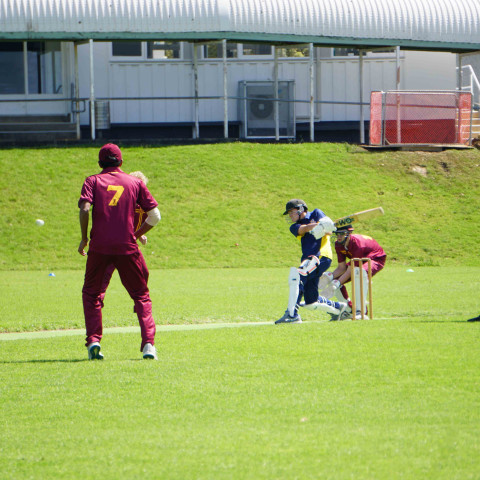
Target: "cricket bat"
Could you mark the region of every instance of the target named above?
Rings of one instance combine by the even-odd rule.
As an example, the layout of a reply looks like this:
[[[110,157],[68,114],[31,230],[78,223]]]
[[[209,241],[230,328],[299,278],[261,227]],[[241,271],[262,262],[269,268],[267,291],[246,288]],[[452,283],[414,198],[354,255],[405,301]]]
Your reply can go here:
[[[384,214],[384,211],[382,207],[375,208],[359,212],[334,220],[334,223],[337,228],[347,226],[355,222],[360,221],[371,219]]]

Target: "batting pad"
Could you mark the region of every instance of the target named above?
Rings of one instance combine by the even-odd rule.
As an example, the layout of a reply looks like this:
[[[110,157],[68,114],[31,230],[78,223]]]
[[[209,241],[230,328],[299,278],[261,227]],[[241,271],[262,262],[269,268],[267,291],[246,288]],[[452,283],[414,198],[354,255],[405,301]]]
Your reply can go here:
[[[289,294],[288,307],[289,314],[292,318],[295,314],[296,305],[299,293],[299,289],[300,275],[296,267],[291,267],[288,280],[289,286]]]
[[[363,281],[363,290],[364,306],[367,307],[368,291],[368,273],[362,268],[356,267],[354,268],[355,280],[355,300],[356,310],[361,312],[362,307],[361,304],[361,299],[360,278],[360,270],[362,271]]]

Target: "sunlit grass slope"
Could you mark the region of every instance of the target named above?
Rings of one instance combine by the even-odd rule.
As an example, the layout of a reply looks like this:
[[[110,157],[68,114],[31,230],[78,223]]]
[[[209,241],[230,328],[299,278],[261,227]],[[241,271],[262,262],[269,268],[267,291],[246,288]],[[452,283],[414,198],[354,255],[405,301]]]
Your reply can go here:
[[[469,253],[474,239],[480,235],[480,206],[479,191],[480,153],[476,150],[435,153],[415,152],[384,152],[372,153],[344,144],[271,144],[229,143],[225,144],[157,147],[123,147],[125,171],[141,170],[150,178],[149,188],[160,203],[162,222],[150,233],[148,246],[143,250],[150,268],[203,267],[272,267],[296,264],[299,252],[282,216],[286,200],[293,197],[303,198],[310,207],[319,207],[333,218],[382,205],[386,215],[358,226],[358,231],[373,236],[385,247],[390,261],[412,265],[480,265],[480,257]],[[5,149],[0,151],[0,164],[3,174],[0,180],[0,229],[3,237],[0,246],[0,270],[38,270],[83,269],[85,261],[76,251],[80,239],[77,202],[84,177],[99,171],[96,146],[69,148]],[[43,228],[35,225],[37,217],[45,221]]]

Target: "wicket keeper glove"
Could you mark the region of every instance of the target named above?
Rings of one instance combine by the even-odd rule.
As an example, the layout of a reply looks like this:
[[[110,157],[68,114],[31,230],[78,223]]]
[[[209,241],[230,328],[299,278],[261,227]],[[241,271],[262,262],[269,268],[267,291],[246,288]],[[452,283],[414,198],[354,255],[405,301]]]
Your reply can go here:
[[[340,282],[337,280],[333,280],[321,293],[322,296],[328,299],[329,299],[336,295],[336,290],[340,288],[341,286]]]
[[[324,272],[320,278],[319,283],[319,290],[324,290],[333,280],[333,273],[331,272]]]

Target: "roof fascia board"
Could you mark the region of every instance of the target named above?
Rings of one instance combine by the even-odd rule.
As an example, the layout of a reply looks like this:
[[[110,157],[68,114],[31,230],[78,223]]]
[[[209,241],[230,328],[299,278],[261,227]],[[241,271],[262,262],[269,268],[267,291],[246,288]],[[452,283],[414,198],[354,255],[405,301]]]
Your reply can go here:
[[[312,43],[317,46],[327,47],[344,46],[363,48],[400,47],[404,49],[436,51],[471,52],[480,50],[480,44],[476,43],[430,41],[410,39],[392,39],[336,37],[292,35],[243,32],[219,32],[177,32],[173,33],[157,32],[80,32],[76,33],[70,32],[0,32],[0,41],[56,40],[65,41],[84,41],[92,39],[98,41],[129,41],[133,40],[146,41],[152,40],[205,41],[219,41],[224,40],[241,42],[296,44],[307,44]]]

